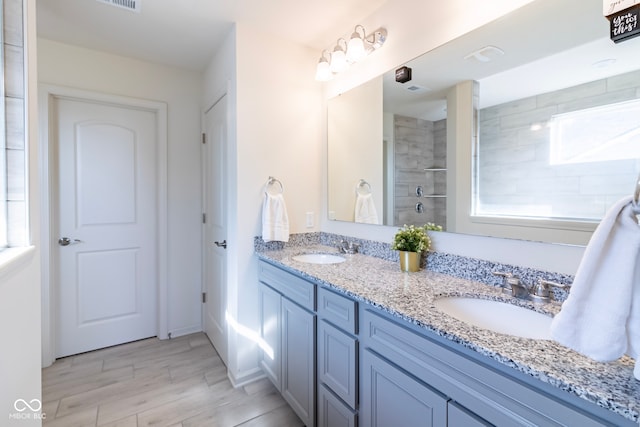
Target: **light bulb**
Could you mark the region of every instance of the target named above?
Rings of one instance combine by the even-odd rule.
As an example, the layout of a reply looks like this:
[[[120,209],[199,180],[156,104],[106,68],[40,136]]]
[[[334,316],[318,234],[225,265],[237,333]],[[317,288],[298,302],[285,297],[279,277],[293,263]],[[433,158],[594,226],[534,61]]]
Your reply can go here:
[[[316,75],[315,79],[318,81],[328,81],[332,79],[332,75],[328,61],[322,56],[317,64]]]
[[[357,32],[354,32],[352,35],[347,48],[347,59],[352,62],[356,62],[361,60],[366,57],[366,53],[363,40]]]
[[[343,48],[339,44],[340,40],[345,41],[342,39],[340,39],[335,47],[333,52],[331,56],[330,67],[331,72],[336,73],[342,72],[348,68],[348,65],[345,52]]]

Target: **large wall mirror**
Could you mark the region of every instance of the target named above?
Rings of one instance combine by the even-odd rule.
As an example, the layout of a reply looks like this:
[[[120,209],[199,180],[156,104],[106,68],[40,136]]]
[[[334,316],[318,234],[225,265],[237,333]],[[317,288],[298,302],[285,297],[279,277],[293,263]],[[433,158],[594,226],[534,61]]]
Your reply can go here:
[[[584,244],[608,207],[618,199],[633,193],[640,165],[640,37],[615,44],[609,38],[609,24],[602,12],[602,0],[537,0],[525,6],[328,101],[328,219],[387,225],[436,223],[449,232],[520,238],[560,243]],[[396,69],[404,66],[411,70],[410,81],[396,82]]]

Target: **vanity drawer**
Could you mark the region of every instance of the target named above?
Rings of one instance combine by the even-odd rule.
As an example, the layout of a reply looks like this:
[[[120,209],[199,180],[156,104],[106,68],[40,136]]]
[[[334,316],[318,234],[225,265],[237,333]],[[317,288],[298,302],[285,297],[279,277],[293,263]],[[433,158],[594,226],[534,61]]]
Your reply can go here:
[[[269,286],[279,292],[288,299],[294,302],[310,311],[315,311],[315,290],[316,286],[312,283],[263,261],[259,262],[259,280],[263,283]]]
[[[318,290],[318,315],[339,328],[351,334],[357,334],[357,303],[349,298],[320,287]]]

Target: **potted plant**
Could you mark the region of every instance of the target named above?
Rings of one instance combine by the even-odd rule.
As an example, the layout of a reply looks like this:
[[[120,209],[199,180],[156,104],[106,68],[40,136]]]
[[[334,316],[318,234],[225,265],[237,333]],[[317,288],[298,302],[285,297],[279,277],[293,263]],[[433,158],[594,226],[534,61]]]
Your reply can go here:
[[[399,250],[400,262],[400,267],[402,271],[414,272],[419,271],[422,251],[428,251],[431,245],[431,241],[426,230],[434,230],[441,231],[442,227],[436,225],[428,222],[425,226],[420,227],[405,224],[395,235],[392,244],[392,250]]]

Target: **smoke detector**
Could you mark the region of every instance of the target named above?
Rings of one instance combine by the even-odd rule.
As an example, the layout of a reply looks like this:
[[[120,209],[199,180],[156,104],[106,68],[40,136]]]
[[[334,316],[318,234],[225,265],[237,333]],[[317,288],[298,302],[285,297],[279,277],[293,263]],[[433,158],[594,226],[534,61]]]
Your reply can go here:
[[[119,8],[128,10],[132,12],[140,13],[141,9],[141,0],[96,0],[98,2],[114,6]]]

